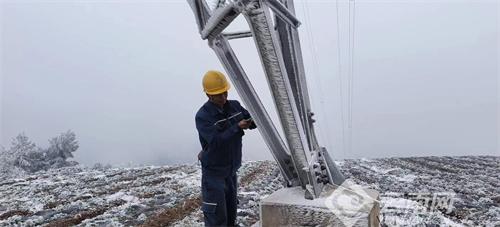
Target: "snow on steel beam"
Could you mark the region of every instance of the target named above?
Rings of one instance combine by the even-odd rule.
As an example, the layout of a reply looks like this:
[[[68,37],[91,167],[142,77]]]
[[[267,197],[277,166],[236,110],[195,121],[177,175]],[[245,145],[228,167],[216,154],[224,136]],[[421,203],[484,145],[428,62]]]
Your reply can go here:
[[[239,2],[232,2],[225,6],[220,8],[215,9],[211,16],[208,20],[205,26],[201,32],[202,39],[212,39],[216,36],[220,34],[241,12],[243,1]]]
[[[277,16],[281,18],[281,19],[289,24],[295,28],[298,28],[301,24],[299,20],[295,17],[294,13],[290,12],[287,8],[286,6],[285,6],[277,0],[267,0],[265,2]]]
[[[317,176],[321,179],[316,179],[324,183],[333,183],[339,185],[344,181],[344,177],[331,158],[326,148],[320,146],[317,140],[314,128],[314,121],[312,118],[311,106],[308,91],[300,43],[299,34],[296,28],[287,23],[280,17],[276,14],[275,19],[276,23],[275,27],[278,34],[285,65],[288,75],[296,100],[297,107],[301,115],[303,126],[308,138],[309,146],[313,153],[312,157],[316,157],[317,160],[310,160],[310,165],[316,166],[314,162],[319,162],[320,174]],[[290,13],[295,14],[294,4],[292,0],[284,0],[283,3]]]
[[[204,28],[207,21],[210,17],[210,11],[208,6],[205,1],[201,0],[187,0],[189,4],[192,9],[195,16],[196,22],[197,23],[200,34],[203,29]]]
[[[303,126],[309,140],[309,148],[313,150],[318,148],[317,142],[312,132],[312,127],[310,127],[312,121],[312,116],[306,82],[299,37],[297,29],[293,27],[276,14],[275,19],[275,26],[279,39],[283,58],[286,70],[287,70],[288,76],[295,98],[297,107],[301,116]],[[293,1],[286,1],[284,2],[290,13],[295,13]]]
[[[223,33],[224,37],[225,37],[229,40],[234,39],[245,38],[252,37],[252,35],[251,31],[247,31],[243,32],[239,32],[227,33]]]
[[[238,60],[227,39],[220,35],[209,43],[211,47],[215,52],[219,59],[222,63],[226,71],[247,108],[258,126],[257,129],[258,129],[276,161],[288,186],[299,186],[300,184],[297,171],[293,165],[292,158],[288,153],[286,146],[279,134],[269,115],[259,98],[251,83]]]
[[[247,7],[244,12],[245,17],[249,23],[258,51],[270,88],[285,135],[295,167],[298,172],[302,188],[307,189],[307,184],[314,184],[314,182],[310,182],[311,177],[309,173],[308,160],[309,150],[303,129],[301,125],[301,121],[287,76],[283,61],[275,33],[272,30],[273,25],[269,10],[259,1],[253,1],[247,5]]]

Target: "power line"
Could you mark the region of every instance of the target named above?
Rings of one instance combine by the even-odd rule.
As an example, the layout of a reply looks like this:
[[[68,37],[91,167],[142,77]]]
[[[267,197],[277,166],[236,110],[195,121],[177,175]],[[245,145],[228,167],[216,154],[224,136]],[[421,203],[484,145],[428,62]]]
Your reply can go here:
[[[349,58],[348,81],[348,119],[349,141],[349,152],[352,152],[352,148],[353,130],[352,123],[353,125],[353,107],[354,85],[354,55],[355,33],[355,28],[356,8],[356,4],[355,0],[349,0],[349,40],[348,44],[349,48],[348,52]]]
[[[340,0],[336,0],[336,8],[337,38],[337,58],[338,74],[338,78],[339,82],[338,82],[340,102],[341,121],[342,125],[341,129],[342,131],[342,148],[344,159],[346,156],[345,125],[346,125],[344,115],[344,108],[343,87],[342,73],[341,54],[341,46],[340,31],[339,10],[339,6],[338,1]]]
[[[311,51],[311,56],[313,63],[313,68],[315,76],[318,79],[319,83],[315,83],[320,93],[320,103],[322,112],[325,113],[324,102],[324,93],[321,87],[321,80],[319,70],[318,72],[319,66],[319,61],[317,58],[317,52],[314,37],[310,28],[310,23],[311,19],[310,18],[309,7],[306,1],[302,1],[302,7],[304,12],[306,28],[306,32],[308,36],[308,44]],[[323,140],[327,143],[328,147],[332,148],[331,142],[327,137],[325,140],[325,136],[328,136],[328,129],[326,134],[321,127],[319,129],[321,132]],[[322,117],[326,124],[329,125],[329,121],[323,114]]]

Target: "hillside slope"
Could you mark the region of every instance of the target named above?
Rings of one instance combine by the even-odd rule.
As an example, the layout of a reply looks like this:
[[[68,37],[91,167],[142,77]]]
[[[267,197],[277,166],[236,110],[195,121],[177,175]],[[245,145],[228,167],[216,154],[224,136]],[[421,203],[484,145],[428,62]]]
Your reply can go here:
[[[119,168],[99,170],[80,167],[74,167],[48,171],[23,178],[0,181],[0,225],[35,225],[56,226],[79,225],[83,226],[92,224],[118,226],[122,225],[167,226],[202,225],[202,214],[199,210],[200,198],[200,167],[196,165],[178,165],[174,166],[127,168]],[[358,183],[380,190],[383,205],[381,216],[383,225],[391,226],[426,225],[438,224],[448,226],[500,226],[500,180],[499,176],[500,158],[488,156],[434,157],[345,160],[338,162],[342,172]],[[245,227],[258,221],[258,204],[261,198],[282,187],[282,180],[276,165],[271,161],[245,162],[240,171],[238,222]],[[422,205],[422,197],[449,196],[451,191],[453,200],[453,208],[448,210],[432,205],[432,201],[426,205]]]

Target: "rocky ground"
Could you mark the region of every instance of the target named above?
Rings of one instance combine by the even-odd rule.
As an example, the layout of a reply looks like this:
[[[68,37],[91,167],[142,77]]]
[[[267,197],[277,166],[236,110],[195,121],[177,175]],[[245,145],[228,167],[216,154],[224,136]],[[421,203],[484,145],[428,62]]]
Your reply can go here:
[[[32,226],[36,225],[51,226],[66,226],[70,225],[91,226],[202,226],[202,214],[199,209],[200,201],[200,166],[194,165],[184,165],[153,167],[94,169],[82,167],[74,167],[48,171],[16,179],[8,179],[0,180],[0,226]],[[338,162],[342,172],[349,178],[360,184],[380,191],[382,205],[381,216],[382,226],[500,226],[500,180],[499,176],[500,158],[488,156],[434,157],[345,160]],[[258,204],[261,199],[282,187],[282,180],[276,165],[271,161],[245,162],[240,171],[240,179],[238,221],[242,226],[248,226],[258,221]]]

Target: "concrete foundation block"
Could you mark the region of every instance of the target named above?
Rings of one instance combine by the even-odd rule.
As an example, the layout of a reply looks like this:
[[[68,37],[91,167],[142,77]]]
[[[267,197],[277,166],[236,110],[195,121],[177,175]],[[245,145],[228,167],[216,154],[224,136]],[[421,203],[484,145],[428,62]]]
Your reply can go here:
[[[356,226],[367,226],[374,227],[379,226],[379,215],[380,209],[378,192],[370,189],[358,189],[352,190],[345,188],[338,188],[330,187],[324,190],[319,198],[312,200],[308,200],[304,198],[304,190],[300,187],[293,187],[280,189],[262,200],[260,206],[260,220],[258,224],[263,227],[288,226],[343,226],[347,227]]]

